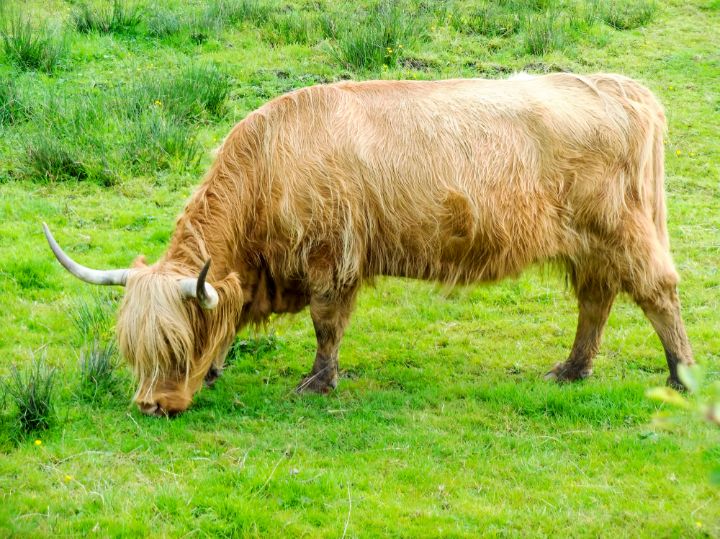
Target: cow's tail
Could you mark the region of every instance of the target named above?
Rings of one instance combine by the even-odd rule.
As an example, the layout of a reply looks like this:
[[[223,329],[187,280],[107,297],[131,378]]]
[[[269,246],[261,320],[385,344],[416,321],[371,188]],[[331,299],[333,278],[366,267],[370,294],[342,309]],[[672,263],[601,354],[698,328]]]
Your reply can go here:
[[[659,243],[669,250],[669,238],[667,228],[667,221],[664,179],[664,137],[666,130],[666,119],[662,106],[650,91],[639,83],[622,78],[622,91],[634,111],[636,124],[639,128],[635,133],[641,139],[636,141],[640,150],[638,162],[639,168],[636,175],[639,182],[638,189],[638,194],[647,206],[647,212],[651,213]]]

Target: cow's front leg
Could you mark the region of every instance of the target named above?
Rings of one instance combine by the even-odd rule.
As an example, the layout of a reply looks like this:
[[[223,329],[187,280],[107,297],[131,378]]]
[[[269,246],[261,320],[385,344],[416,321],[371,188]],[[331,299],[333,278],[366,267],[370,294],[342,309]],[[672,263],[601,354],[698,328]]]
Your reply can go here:
[[[595,286],[581,286],[577,291],[579,310],[579,316],[575,340],[568,360],[558,364],[546,374],[546,379],[553,379],[559,381],[573,381],[588,377],[592,372],[592,362],[599,349],[602,333],[610,312],[616,294],[605,286]]]
[[[212,364],[208,370],[204,378],[204,383],[206,387],[212,387],[222,374],[223,370],[222,367],[219,367],[214,364]]]
[[[214,359],[207,371],[204,378],[204,383],[206,387],[212,387],[223,374],[224,364],[227,355],[232,345],[232,340],[224,348],[220,354]]]
[[[320,393],[328,393],[337,386],[338,378],[338,357],[340,343],[354,303],[356,289],[354,286],[351,291],[341,294],[337,297],[320,296],[311,298],[310,310],[317,340],[317,350],[312,370],[297,387],[298,392],[310,391]]]

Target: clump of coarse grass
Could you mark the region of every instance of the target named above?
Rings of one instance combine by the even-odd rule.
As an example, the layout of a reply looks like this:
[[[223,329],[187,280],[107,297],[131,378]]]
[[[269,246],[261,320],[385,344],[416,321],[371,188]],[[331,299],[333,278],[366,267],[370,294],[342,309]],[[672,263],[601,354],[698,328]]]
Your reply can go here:
[[[166,87],[167,99],[172,112],[177,116],[187,119],[198,119],[204,110],[212,116],[217,117],[221,115],[230,92],[231,84],[230,78],[213,64],[201,66],[192,66],[186,69]]]
[[[545,13],[547,14],[530,16],[526,20],[523,36],[523,46],[526,53],[537,55],[543,55],[555,50],[561,50],[567,44],[567,23],[564,18],[551,13]]]
[[[173,170],[181,172],[196,170],[202,155],[202,149],[194,133],[189,130],[186,124],[171,116],[163,115],[161,111],[155,109],[146,112],[130,125],[124,149],[125,160],[133,172],[140,174],[147,174],[164,170]]]
[[[6,390],[8,395],[17,408],[17,415],[22,431],[29,432],[45,429],[49,427],[53,419],[53,401],[56,370],[48,366],[42,356],[34,359],[26,372],[21,372],[14,365],[11,369],[10,377],[6,385]]]
[[[71,16],[74,28],[81,33],[110,33],[119,34],[133,31],[141,21],[141,12],[137,5],[120,0],[114,0],[110,6],[101,7],[85,3],[81,4],[72,11]]]
[[[185,27],[184,21],[174,12],[167,10],[157,10],[150,13],[146,19],[147,32],[151,37],[162,38],[182,32]]]
[[[151,110],[161,115],[181,121],[198,121],[206,114],[212,117],[219,117],[222,113],[231,89],[231,80],[227,75],[212,64],[190,66],[174,76],[148,77],[130,89],[117,94],[116,104],[120,113],[132,118],[144,115]]]
[[[106,186],[114,184],[117,178],[108,165],[109,155],[108,143],[111,139],[113,129],[117,129],[108,115],[109,109],[104,96],[76,95],[61,95],[49,93],[43,96],[43,102],[33,113],[35,131],[25,134],[21,142],[24,150],[21,156],[19,169],[22,177],[38,182],[87,181]]]
[[[210,20],[214,20],[219,27],[226,23],[233,24],[244,22],[249,23],[258,27],[266,23],[275,9],[274,3],[267,0],[214,0],[209,5],[206,11],[205,17]]]
[[[88,402],[96,402],[106,396],[112,394],[117,385],[116,372],[119,366],[114,342],[110,341],[102,346],[98,340],[94,340],[91,344],[87,343],[81,348],[79,365],[80,371],[80,384],[78,396],[81,400]]]
[[[117,179],[96,156],[88,154],[92,149],[78,142],[59,138],[52,133],[38,133],[26,139],[24,152],[21,156],[20,174],[22,178],[41,183],[51,183],[71,181],[91,181],[103,186],[113,185]]]
[[[419,30],[419,21],[417,17],[409,16],[400,4],[384,1],[372,7],[369,11],[335,21],[336,27],[334,53],[337,59],[348,67],[360,69],[374,69],[384,65],[391,67],[396,65],[408,43],[417,37]],[[324,28],[329,25],[324,23]]]
[[[90,175],[87,165],[83,161],[76,148],[71,147],[57,138],[43,134],[39,134],[27,143],[23,157],[22,176],[35,181],[48,182],[54,182],[72,180],[86,180]]]
[[[492,37],[504,37],[515,33],[519,31],[522,25],[521,11],[504,9],[500,5],[494,4],[486,4],[473,9],[468,12],[456,10],[449,19],[450,25],[456,30],[464,34],[469,35],[477,34]]]
[[[598,0],[595,6],[596,16],[601,20],[610,26],[618,30],[626,30],[636,28],[647,24],[652,18],[657,8],[657,3],[653,0]]]
[[[317,42],[320,36],[320,28],[317,18],[311,14],[295,10],[288,10],[283,12],[273,14],[263,29],[263,35],[265,40],[271,43],[280,45],[295,44],[309,44]]]
[[[110,336],[112,329],[112,323],[117,304],[117,299],[114,294],[102,293],[97,293],[90,299],[81,299],[71,308],[70,316],[77,331],[80,343],[95,341],[105,338]]]
[[[30,111],[23,101],[23,99],[13,79],[6,77],[0,77],[0,126],[13,124],[25,119],[29,116]]]
[[[58,30],[54,30],[45,24],[33,24],[29,18],[19,16],[12,19],[1,34],[4,53],[7,60],[22,70],[35,70],[50,73],[58,67],[65,56],[67,51],[65,39]]]

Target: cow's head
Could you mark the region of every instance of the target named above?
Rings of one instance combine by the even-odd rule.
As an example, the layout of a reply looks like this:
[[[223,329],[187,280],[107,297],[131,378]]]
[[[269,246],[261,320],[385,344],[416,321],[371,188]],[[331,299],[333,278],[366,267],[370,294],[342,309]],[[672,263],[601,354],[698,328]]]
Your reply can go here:
[[[242,306],[242,294],[236,274],[232,274],[217,284],[217,288],[205,281],[211,261],[207,261],[197,277],[188,277],[178,265],[149,266],[139,259],[131,269],[102,271],[88,268],[73,261],[57,244],[46,225],[43,225],[46,237],[58,261],[73,275],[86,282],[94,284],[124,286],[126,290],[117,320],[116,331],[121,352],[131,365],[138,382],[135,400],[140,410],[148,415],[165,416],[173,415],[188,409],[195,392],[199,390],[206,374],[213,364],[223,359],[235,335],[237,316],[232,306]]]

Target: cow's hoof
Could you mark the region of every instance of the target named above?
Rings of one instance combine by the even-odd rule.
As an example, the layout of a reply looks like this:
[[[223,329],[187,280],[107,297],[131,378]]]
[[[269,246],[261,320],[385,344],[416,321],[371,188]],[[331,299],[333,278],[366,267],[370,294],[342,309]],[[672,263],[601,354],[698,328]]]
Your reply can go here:
[[[311,375],[306,376],[296,388],[297,393],[311,393],[327,394],[334,390],[337,386],[337,376],[333,377],[330,379],[322,378],[317,375]]]
[[[222,374],[222,369],[212,365],[206,374],[204,379],[204,383],[207,388],[212,387]]]
[[[684,393],[687,389],[683,383],[678,378],[671,375],[667,378],[666,385],[671,388]]]
[[[562,362],[555,365],[544,377],[547,380],[553,380],[559,382],[566,382],[580,380],[589,377],[592,373],[592,367],[579,366],[566,362]]]

